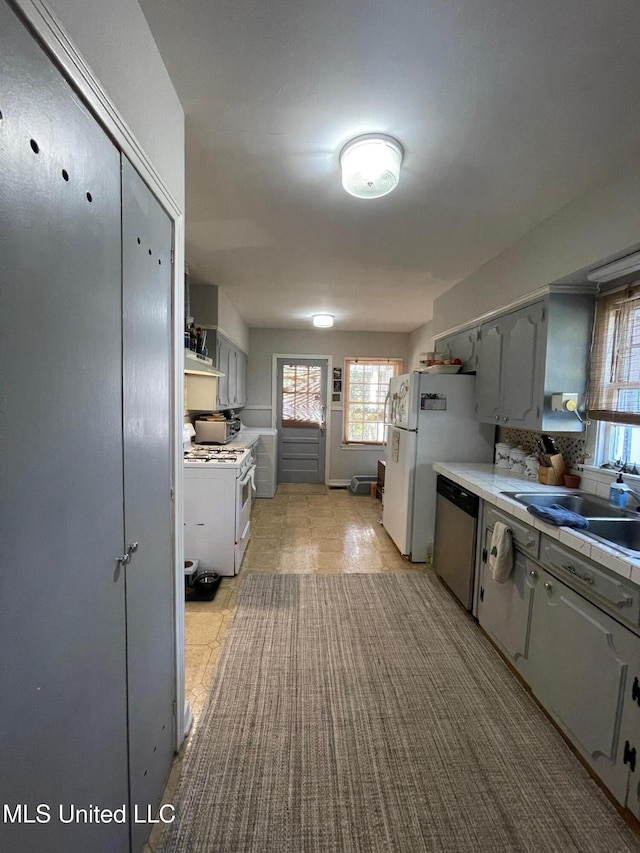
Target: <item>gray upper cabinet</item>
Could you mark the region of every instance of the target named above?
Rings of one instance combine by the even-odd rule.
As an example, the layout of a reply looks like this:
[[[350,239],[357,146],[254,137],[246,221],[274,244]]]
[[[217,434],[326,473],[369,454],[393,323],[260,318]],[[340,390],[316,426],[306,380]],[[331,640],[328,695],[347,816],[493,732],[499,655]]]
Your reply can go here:
[[[218,378],[216,409],[221,410],[241,408],[246,405],[246,385],[247,355],[224,336],[218,329],[219,315],[219,288],[214,285],[190,284],[190,309],[196,325],[207,330],[207,345],[209,357],[214,361],[214,366],[225,375]]]
[[[544,306],[541,302],[505,315],[481,326],[480,336],[477,387],[477,416],[479,420],[517,428],[537,429],[540,413],[541,361],[544,355],[542,345],[543,340]]]
[[[479,327],[475,326],[474,327],[440,339],[435,342],[434,346],[435,350],[444,354],[446,358],[459,358],[462,362],[461,372],[466,373],[472,373],[476,372],[477,364],[477,348],[479,332]]]
[[[227,339],[216,333],[215,350],[216,355],[215,362],[215,366],[225,375],[218,378],[217,395],[217,404],[219,409],[227,409],[231,407],[229,391],[230,379],[230,349],[231,345]]]
[[[551,293],[544,299],[486,322],[479,328],[476,397],[476,416],[478,420],[502,426],[533,430],[582,432],[582,424],[573,412],[553,412],[551,406],[552,394],[563,392],[577,393],[580,407],[584,404],[594,304],[593,294]]]

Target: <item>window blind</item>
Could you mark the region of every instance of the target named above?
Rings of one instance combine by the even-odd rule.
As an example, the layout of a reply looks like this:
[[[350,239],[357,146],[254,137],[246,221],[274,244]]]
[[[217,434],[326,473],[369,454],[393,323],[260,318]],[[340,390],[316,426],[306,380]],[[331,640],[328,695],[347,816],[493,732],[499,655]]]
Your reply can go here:
[[[587,399],[587,412],[590,419],[636,425],[640,425],[640,282],[626,289],[604,297],[598,301],[591,356],[590,376]]]
[[[281,423],[283,427],[317,427],[322,421],[322,367],[315,365],[283,365],[283,381]]]

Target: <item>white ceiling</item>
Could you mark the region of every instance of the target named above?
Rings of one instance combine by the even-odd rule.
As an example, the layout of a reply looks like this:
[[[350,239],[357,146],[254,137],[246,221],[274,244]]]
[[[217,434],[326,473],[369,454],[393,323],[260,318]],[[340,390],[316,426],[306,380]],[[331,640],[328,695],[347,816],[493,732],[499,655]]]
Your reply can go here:
[[[640,151],[640,8],[635,0],[277,0],[141,0],[141,5],[186,113],[186,254],[193,281],[219,284],[250,327],[306,328],[315,311],[335,313],[337,330],[411,331],[431,319],[434,298],[506,248],[541,221]],[[345,143],[356,135],[376,131],[391,134],[403,144],[405,156],[398,189],[380,200],[358,200],[346,194],[341,187],[337,156]]]

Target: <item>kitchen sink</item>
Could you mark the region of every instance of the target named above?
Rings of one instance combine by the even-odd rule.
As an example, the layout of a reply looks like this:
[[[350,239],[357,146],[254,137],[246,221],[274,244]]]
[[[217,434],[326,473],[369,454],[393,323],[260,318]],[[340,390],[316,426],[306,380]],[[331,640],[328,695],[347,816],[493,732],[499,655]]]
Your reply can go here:
[[[636,518],[637,514],[630,510],[613,507],[604,499],[588,493],[577,493],[503,492],[502,494],[513,499],[526,506],[533,505],[545,507],[555,504],[588,518],[615,519]]]
[[[590,525],[580,533],[619,547],[636,554],[640,552],[640,513],[628,509],[612,507],[605,499],[588,493],[510,492],[501,493],[526,506],[533,505],[545,507],[555,504],[586,517]]]
[[[640,518],[608,518],[589,519],[589,528],[581,532],[608,543],[614,544],[629,551],[640,552]]]

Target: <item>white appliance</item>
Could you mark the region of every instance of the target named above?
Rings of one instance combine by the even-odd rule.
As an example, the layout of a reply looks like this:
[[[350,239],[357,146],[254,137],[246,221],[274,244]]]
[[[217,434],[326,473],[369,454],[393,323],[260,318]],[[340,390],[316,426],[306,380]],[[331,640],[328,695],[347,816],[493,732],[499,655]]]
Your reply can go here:
[[[434,462],[492,462],[495,427],[475,421],[475,376],[413,372],[391,379],[389,393],[390,424],[387,431],[386,464],[383,510],[383,525],[401,552],[413,562],[425,562],[434,540],[436,493],[436,475],[432,466]]]
[[[277,488],[277,429],[262,427],[247,427],[243,425],[241,431],[235,439],[236,443],[254,447],[256,466],[255,482],[256,488],[256,497],[263,498],[274,498]]]
[[[252,449],[238,446],[208,446],[195,444],[185,452],[184,469],[184,553],[199,560],[199,569],[212,571],[224,576],[233,576],[239,572],[250,535],[250,518],[253,493],[255,489],[255,464]]]

